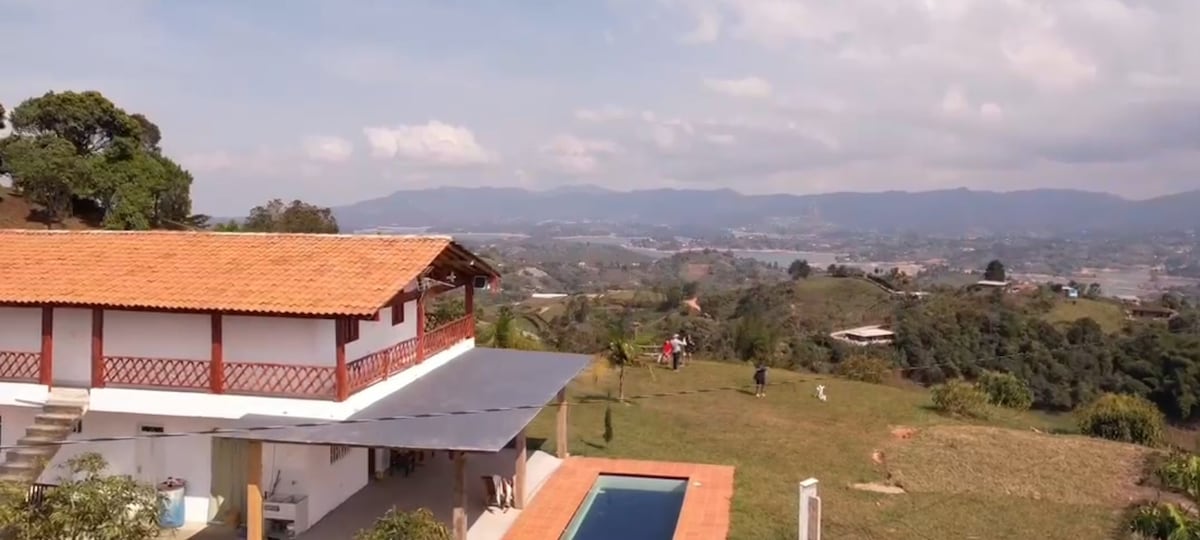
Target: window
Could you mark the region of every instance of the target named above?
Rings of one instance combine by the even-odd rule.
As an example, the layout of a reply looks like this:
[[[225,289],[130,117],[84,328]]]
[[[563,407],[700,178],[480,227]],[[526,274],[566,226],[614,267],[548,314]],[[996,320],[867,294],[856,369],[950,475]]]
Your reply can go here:
[[[342,343],[348,343],[359,339],[359,320],[357,319],[343,318],[345,319],[338,319],[339,331],[343,338]]]
[[[333,464],[339,461],[347,455],[350,451],[350,447],[339,445],[330,446],[330,464]]]
[[[405,315],[404,302],[398,301],[391,306],[391,311],[392,325],[395,326],[404,322]]]
[[[138,427],[141,434],[161,434],[165,432],[162,426],[142,425]]]

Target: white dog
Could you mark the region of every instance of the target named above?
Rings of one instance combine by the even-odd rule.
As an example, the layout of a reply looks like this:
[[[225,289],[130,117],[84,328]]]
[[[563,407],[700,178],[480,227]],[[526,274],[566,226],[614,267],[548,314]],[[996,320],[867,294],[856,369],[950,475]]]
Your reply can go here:
[[[816,396],[820,401],[825,402],[827,401],[827,397],[825,393],[825,385],[817,385],[816,390]]]

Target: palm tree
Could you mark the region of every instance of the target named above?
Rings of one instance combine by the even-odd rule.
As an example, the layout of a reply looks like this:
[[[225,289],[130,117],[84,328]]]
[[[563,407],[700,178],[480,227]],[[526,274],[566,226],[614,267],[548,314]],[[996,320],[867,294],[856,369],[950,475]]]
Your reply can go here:
[[[636,363],[637,359],[637,353],[635,347],[627,338],[629,328],[632,323],[628,313],[611,322],[609,329],[610,335],[607,356],[608,361],[618,368],[618,398],[621,403],[625,401],[624,387],[625,371],[626,366]]]
[[[528,350],[540,349],[536,340],[526,336],[524,332],[517,323],[519,319],[526,321],[532,325],[539,334],[543,334],[543,329],[546,324],[542,318],[536,315],[515,313],[510,306],[503,306],[499,308],[496,320],[488,327],[478,333],[477,341],[485,346],[496,348]]]

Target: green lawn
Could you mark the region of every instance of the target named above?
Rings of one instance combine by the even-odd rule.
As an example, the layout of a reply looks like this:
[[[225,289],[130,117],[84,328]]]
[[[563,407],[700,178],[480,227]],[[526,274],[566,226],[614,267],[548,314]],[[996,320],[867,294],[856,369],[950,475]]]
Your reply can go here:
[[[1145,452],[1140,448],[1071,436],[1035,434],[1061,426],[1063,419],[1024,413],[1001,414],[990,426],[977,426],[946,419],[927,409],[926,392],[778,371],[771,373],[773,385],[763,400],[741,390],[641,400],[628,405],[613,404],[614,439],[609,446],[603,442],[604,395],[616,387],[613,372],[585,373],[569,387],[571,400],[597,400],[570,410],[571,453],[580,455],[727,464],[737,467],[731,538],[753,540],[796,537],[796,483],[808,477],[819,478],[824,506],[824,536],[837,539],[1022,538],[1111,538]],[[679,373],[637,368],[627,373],[626,394],[631,395],[750,383],[751,370],[744,365],[698,362]],[[848,488],[851,483],[884,481],[888,473],[908,494],[882,495]],[[546,410],[531,426],[530,438],[547,440],[542,449],[553,451],[553,409]],[[821,403],[812,396],[817,379],[826,385],[829,402]],[[900,436],[902,427],[916,430],[909,438]],[[876,464],[873,455],[888,464]]]
[[[1056,302],[1055,306],[1044,316],[1047,321],[1053,323],[1067,323],[1087,317],[1091,318],[1097,322],[1105,332],[1110,333],[1119,331],[1125,323],[1125,315],[1121,306],[1113,302],[1081,298],[1076,300],[1062,299]]]

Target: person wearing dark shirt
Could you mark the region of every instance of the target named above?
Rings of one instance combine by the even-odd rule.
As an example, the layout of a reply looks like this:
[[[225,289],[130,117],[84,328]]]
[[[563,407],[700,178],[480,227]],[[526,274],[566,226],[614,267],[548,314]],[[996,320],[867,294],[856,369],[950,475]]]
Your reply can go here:
[[[756,387],[756,397],[765,397],[765,390],[767,374],[768,369],[764,362],[759,361],[755,369],[754,376],[754,380]]]

